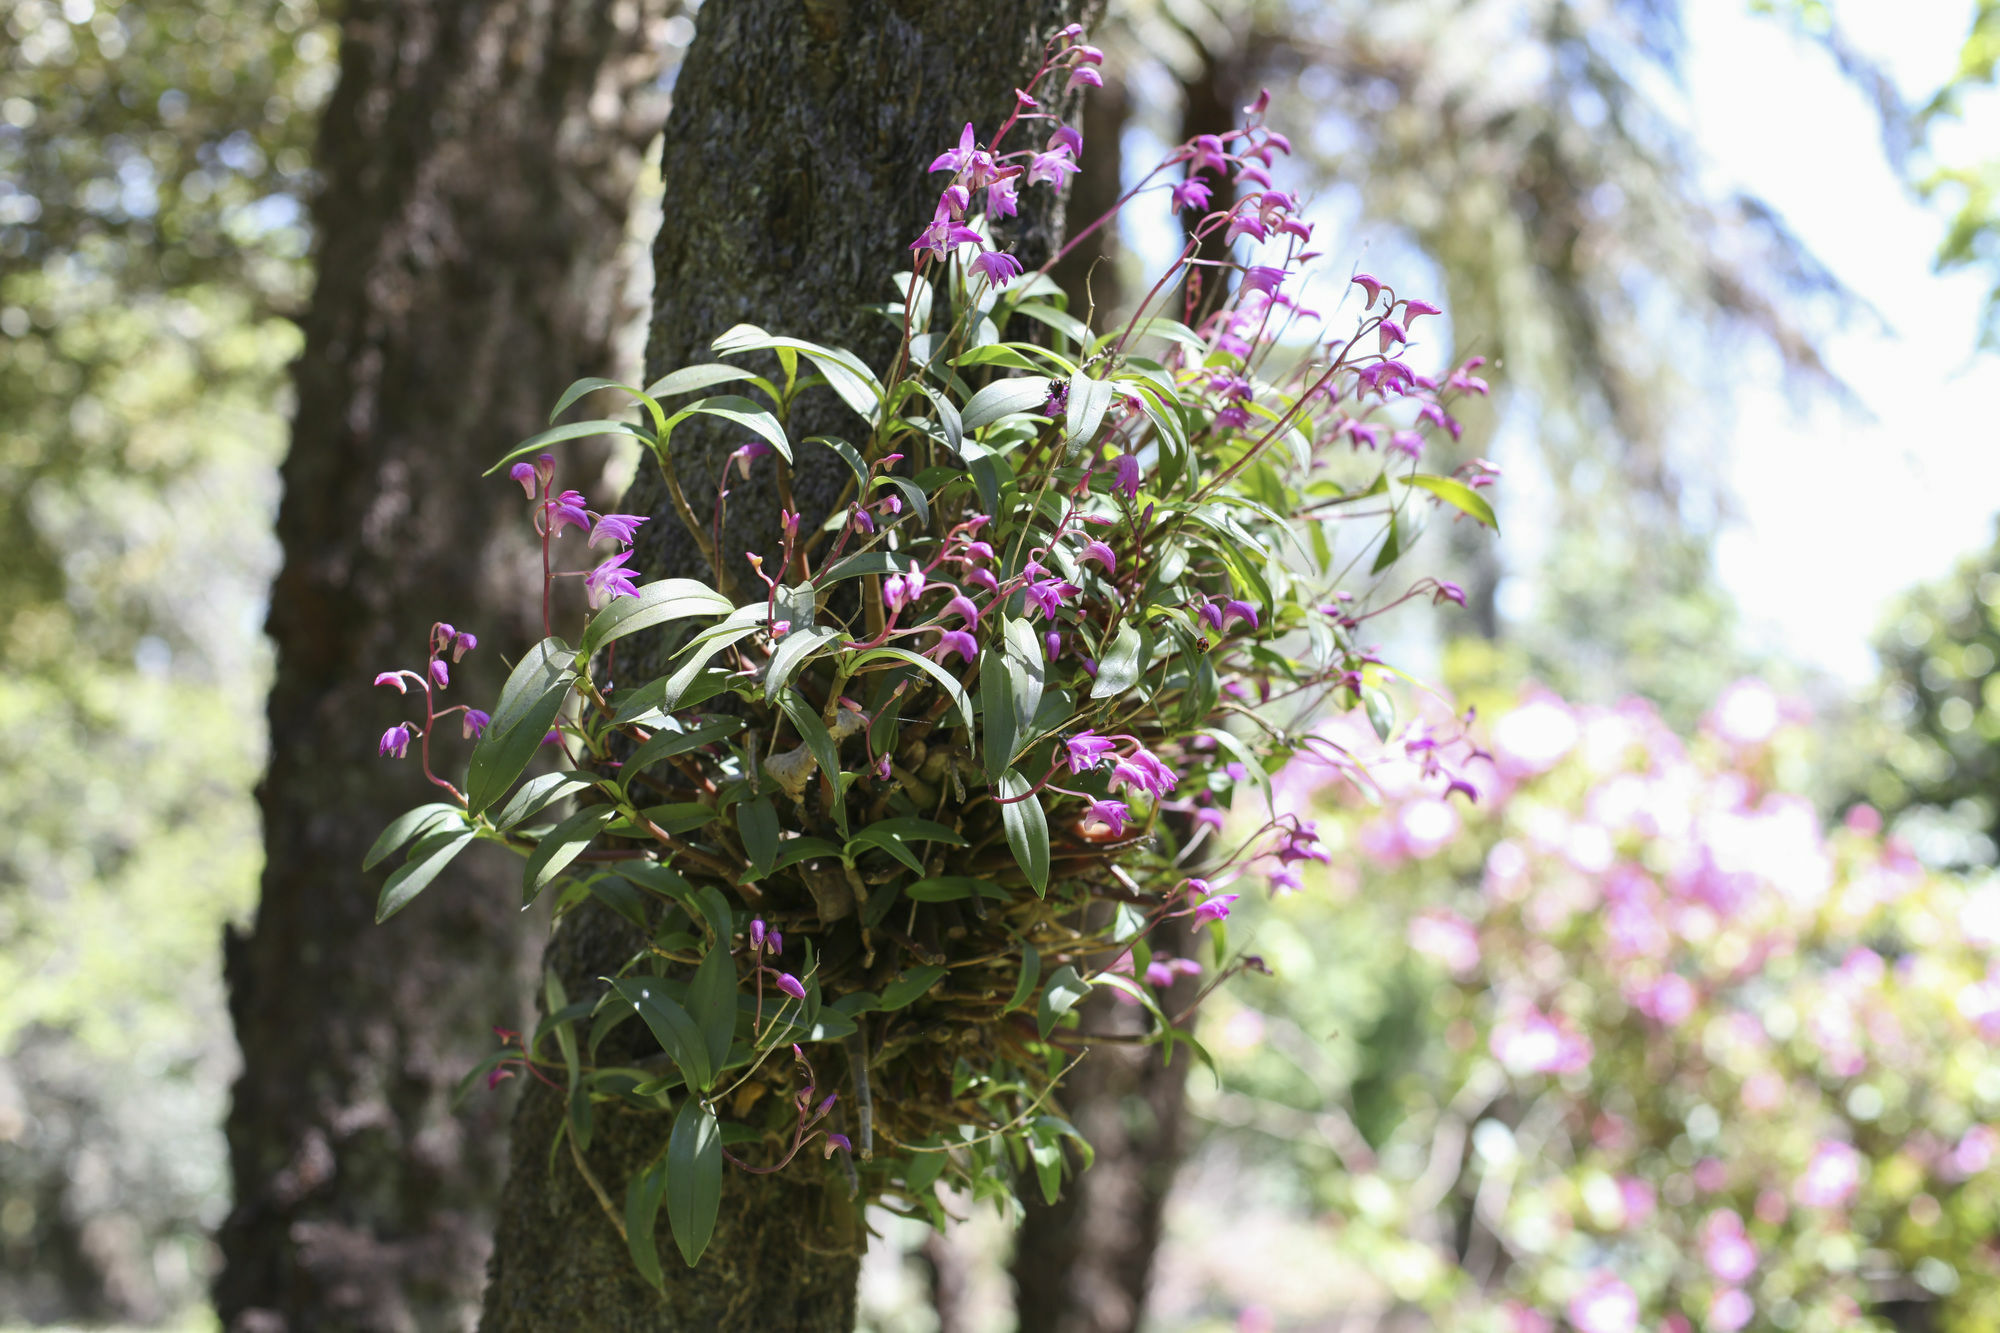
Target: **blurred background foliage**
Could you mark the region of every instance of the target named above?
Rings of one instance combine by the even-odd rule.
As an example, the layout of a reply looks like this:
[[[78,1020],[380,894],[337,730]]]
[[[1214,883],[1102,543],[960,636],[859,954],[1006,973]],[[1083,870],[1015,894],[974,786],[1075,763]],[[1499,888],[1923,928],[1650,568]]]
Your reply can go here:
[[[0,502],[9,539],[0,594],[0,916],[0,1246],[0,1320],[178,1320],[201,1308],[212,1260],[206,1236],[227,1206],[219,1121],[234,1064],[217,965],[222,922],[251,903],[259,857],[251,791],[264,755],[262,606],[277,551],[270,530],[285,420],[283,369],[299,343],[290,318],[311,282],[302,214],[315,112],[334,80],[332,34],[312,4],[185,0],[138,4],[0,0]]]
[[[220,925],[250,905],[259,855],[251,789],[264,756],[262,623],[294,313],[312,281],[304,216],[315,115],[337,76],[329,17],[306,0],[0,0],[0,489],[10,541],[0,580],[0,827],[0,1099],[0,1321],[198,1321],[225,1180],[218,1126],[233,1064],[217,971]],[[1498,552],[1442,542],[1431,558],[1473,594],[1461,641],[1437,646],[1437,674],[1467,700],[1503,704],[1527,678],[1583,701],[1642,695],[1685,734],[1753,661],[1739,649],[1712,547],[1732,508],[1716,477],[1732,375],[1750,346],[1773,354],[1800,393],[1839,392],[1817,349],[1840,322],[1870,317],[1756,199],[1707,190],[1673,104],[1684,42],[1676,0],[1120,0],[1102,31],[1118,109],[1107,128],[1132,162],[1271,86],[1274,123],[1299,127],[1289,187],[1318,198],[1322,241],[1378,272],[1424,275],[1453,322],[1434,344],[1488,356],[1499,393],[1466,442],[1509,467]],[[1237,1242],[1339,1272],[1393,1274],[1400,1259],[1354,1171],[1434,1132],[1455,1059],[1435,969],[1399,946],[1415,905],[1461,896],[1485,845],[1469,839],[1380,881],[1400,891],[1274,907],[1258,938],[1282,979],[1217,1009],[1218,1049],[1247,1082],[1197,1103],[1212,1127],[1182,1191],[1200,1202],[1254,1164],[1278,1205],[1243,1217]],[[1842,740],[1788,783],[1831,808],[1871,801],[1936,865],[1991,865],[2000,818],[1992,793],[2000,728],[2000,545],[1890,617],[1879,696],[1849,709]],[[1938,262],[2000,267],[2000,163],[1931,153],[1968,91],[1995,81],[2000,4],[1979,0],[1955,78],[1925,104],[1908,108],[1818,0],[1761,4],[1827,46],[1881,107],[1885,138],[1913,182],[1955,217]],[[1160,1327],[1221,1327],[1215,1273],[1194,1262],[1161,1275]],[[872,1304],[879,1328],[935,1326],[892,1292]],[[1213,1220],[1180,1212],[1176,1255],[1198,1253]],[[1478,1184],[1439,1165],[1437,1210]],[[1332,1218],[1362,1218],[1342,1240]]]

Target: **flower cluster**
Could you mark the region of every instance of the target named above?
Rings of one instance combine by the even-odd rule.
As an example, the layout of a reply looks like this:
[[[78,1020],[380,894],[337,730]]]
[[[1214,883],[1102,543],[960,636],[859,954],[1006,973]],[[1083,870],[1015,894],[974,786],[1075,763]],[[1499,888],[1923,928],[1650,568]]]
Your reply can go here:
[[[1143,1007],[1162,1046],[1193,1041],[1164,993],[1194,974],[1211,986],[1263,964],[1230,948],[1231,916],[1255,884],[1283,894],[1331,855],[1316,824],[1277,803],[1271,774],[1300,752],[1364,781],[1356,756],[1308,725],[1316,710],[1358,709],[1388,728],[1387,669],[1363,635],[1391,607],[1464,599],[1438,580],[1396,581],[1400,553],[1434,515],[1492,525],[1485,463],[1422,472],[1416,449],[1371,454],[1352,447],[1356,417],[1388,412],[1409,432],[1453,432],[1444,404],[1483,383],[1430,384],[1387,353],[1381,329],[1431,309],[1389,293],[1335,334],[1285,295],[1309,258],[1298,200],[1269,187],[1285,139],[1262,125],[1262,99],[1245,130],[1180,146],[1119,204],[1166,192],[1181,207],[1212,170],[1262,187],[1201,224],[1253,252],[1218,266],[1189,248],[1124,322],[1093,331],[1044,274],[991,247],[990,222],[1074,170],[1079,140],[1039,107],[1043,77],[1093,84],[1096,53],[1065,32],[990,140],[971,128],[931,165],[952,175],[884,314],[902,335],[887,371],[839,348],[741,325],[713,342],[721,361],[679,368],[644,389],[582,380],[558,411],[592,388],[622,387],[644,410],[643,422],[566,423],[521,444],[498,463],[527,490],[545,550],[568,527],[626,546],[639,519],[590,513],[573,492],[557,492],[544,447],[600,430],[638,435],[711,579],[635,580],[621,552],[584,577],[593,614],[568,637],[556,636],[544,577],[545,638],[517,663],[453,801],[420,808],[390,828],[373,859],[412,847],[383,888],[382,915],[402,907],[470,840],[498,841],[525,857],[524,898],[551,893],[558,916],[593,902],[624,915],[651,943],[586,1000],[550,991],[547,1043],[508,1044],[493,1065],[568,1081],[574,1107],[612,1098],[673,1115],[661,1170],[777,1169],[822,1133],[849,1188],[943,1218],[939,1183],[986,1196],[1031,1185],[1054,1197],[1065,1166],[1058,1080],[1094,1038],[1077,1001],[1106,988]],[[783,507],[773,546],[741,563],[718,550],[731,485],[767,483]],[[665,1075],[635,1084],[630,1067],[593,1065],[596,1043],[561,1039],[636,1014],[659,1047]],[[671,436],[691,420],[724,432],[730,461],[712,496],[683,489]],[[792,508],[792,462],[804,449],[831,450],[850,477],[824,514]],[[1464,801],[1464,728],[1452,721],[1408,745]],[[851,439],[793,436],[802,394],[830,394],[853,415]],[[796,1092],[806,1056],[821,1043],[844,1047],[838,1098]],[[661,634],[653,679],[613,678],[619,639]],[[1174,919],[1199,930],[1213,963],[1151,951],[1158,926]],[[694,1263],[713,1221],[665,1208],[684,1257]],[[1006,149],[1014,126],[1048,123],[1041,149]],[[1170,309],[1203,283],[1235,283],[1219,301]],[[1225,841],[1228,809],[1259,811]],[[559,764],[524,778],[539,753]],[[726,383],[744,394],[690,395]]]
[[[1415,761],[1370,769],[1383,802],[1363,809],[1319,770],[1297,765],[1280,782],[1294,803],[1320,806],[1326,839],[1354,852],[1330,877],[1367,893],[1324,909],[1326,947],[1374,950],[1374,975],[1415,966],[1420,1037],[1399,1025],[1394,1060],[1425,1073],[1329,1188],[1352,1223],[1341,1241],[1444,1327],[1593,1332],[1889,1328],[1890,1306],[1931,1305],[1927,1327],[1979,1327],[2000,1299],[2000,1266],[1990,1241],[2000,1217],[2000,963],[2000,887],[1928,873],[1865,806],[1829,832],[1792,785],[1811,762],[1799,710],[1759,681],[1743,681],[1720,698],[1697,736],[1678,737],[1643,703],[1587,708],[1531,693],[1490,725],[1491,756],[1464,767],[1479,802],[1451,804]],[[1233,1078],[1251,1086],[1290,1064],[1243,1037],[1215,1044]],[[1366,1031],[1366,1019],[1315,1014],[1312,1020]],[[1290,1002],[1309,1015],[1318,1001],[1295,991]],[[1431,1161],[1422,1179],[1396,1163]],[[1400,933],[1412,954],[1385,946]]]

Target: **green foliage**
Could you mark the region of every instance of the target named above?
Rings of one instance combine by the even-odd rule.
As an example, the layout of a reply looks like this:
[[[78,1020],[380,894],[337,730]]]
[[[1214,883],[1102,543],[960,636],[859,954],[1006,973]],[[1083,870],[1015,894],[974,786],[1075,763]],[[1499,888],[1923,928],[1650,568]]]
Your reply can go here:
[[[428,767],[453,809],[410,817],[387,841],[415,840],[383,893],[397,901],[467,837],[500,842],[527,858],[524,899],[551,892],[558,917],[595,897],[642,926],[652,940],[589,1002],[551,1002],[546,1028],[583,1033],[635,1012],[658,1042],[660,1071],[641,1081],[560,1047],[573,1090],[564,1134],[585,1144],[598,1100],[674,1113],[663,1178],[622,1182],[624,1232],[649,1280],[650,1213],[662,1207],[684,1261],[695,1264],[712,1233],[724,1161],[758,1172],[851,1149],[850,1188],[912,1215],[942,1219],[937,1182],[989,1199],[1058,1188],[1070,1127],[1050,1110],[1058,1081],[1088,1042],[1078,1001],[1102,987],[1138,1001],[1163,1045],[1194,1044],[1161,1007],[1146,934],[1172,916],[1211,922],[1219,972],[1240,970],[1220,924],[1232,903],[1186,872],[1238,782],[1269,798],[1266,773],[1310,739],[1290,726],[1315,706],[1356,707],[1386,672],[1360,638],[1364,622],[1401,600],[1456,597],[1449,584],[1388,585],[1401,550],[1387,536],[1443,519],[1491,526],[1482,467],[1424,473],[1416,408],[1437,426],[1469,381],[1419,383],[1378,334],[1400,303],[1391,291],[1348,338],[1274,328],[1271,267],[1198,332],[1169,321],[1092,331],[1041,276],[998,290],[958,259],[924,257],[883,312],[904,334],[886,375],[841,350],[740,325],[713,345],[766,373],[691,366],[646,389],[582,380],[562,401],[615,387],[635,400],[639,421],[553,425],[498,462],[536,492],[537,524],[551,527],[554,460],[540,451],[611,429],[640,438],[718,586],[666,579],[609,599],[572,640],[552,635],[517,664],[470,758],[464,791]],[[802,450],[832,448],[853,478],[817,528],[788,512],[750,595],[728,585],[733,561],[712,547],[724,500],[684,493],[672,432],[694,413],[714,416],[745,432],[733,469],[770,469],[780,497]],[[1265,855],[1307,856],[1311,830],[1274,815],[1229,853],[1201,848],[1205,874]],[[803,393],[837,394],[857,422],[853,440],[791,439],[788,424]],[[668,638],[654,677],[612,674],[612,644],[639,629]],[[552,723],[564,773],[521,781]],[[676,398],[727,380],[760,397]],[[1290,207],[1276,195],[1258,206],[1274,226]],[[426,689],[422,727],[444,722]],[[509,1059],[541,1062],[539,1037]]]
[[[1912,591],[1891,608],[1876,646],[1884,672],[1876,700],[1877,716],[1858,728],[1859,760],[1845,773],[1850,795],[1872,803],[1918,840],[1928,860],[1961,867],[1993,863],[2000,843],[2000,539],[1986,550],[1962,560],[1951,576]]]

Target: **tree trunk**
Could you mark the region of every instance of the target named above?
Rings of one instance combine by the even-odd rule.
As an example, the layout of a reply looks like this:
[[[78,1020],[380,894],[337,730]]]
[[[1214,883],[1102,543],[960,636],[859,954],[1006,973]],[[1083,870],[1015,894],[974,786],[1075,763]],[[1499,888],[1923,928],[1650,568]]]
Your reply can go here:
[[[910,266],[910,242],[930,216],[941,184],[925,170],[970,119],[988,137],[1038,63],[1045,39],[1084,8],[1081,0],[994,5],[974,0],[709,0],[702,8],[664,140],[664,221],[655,253],[656,299],[648,353],[649,375],[713,358],[708,341],[739,321],[855,350],[883,370],[896,341],[892,325],[858,307],[893,299],[892,273]],[[535,1085],[523,1097],[482,1329],[487,1333],[552,1333],[556,1330],[845,1333],[853,1327],[861,1239],[850,1204],[805,1164],[758,1183],[730,1172],[717,1234],[699,1268],[687,1269],[665,1239],[666,1300],[639,1282],[621,1239],[572,1161],[549,1154],[562,1113],[557,1094]],[[637,940],[631,928],[588,904],[564,920],[549,957],[575,998],[625,961]],[[640,533],[637,562],[650,575],[712,577],[651,469],[643,469],[622,507],[654,518]],[[780,511],[769,461],[732,491],[722,550],[738,594],[750,580],[741,552],[772,550]],[[614,1200],[667,1133],[662,1117],[611,1113],[598,1119],[587,1161]],[[697,510],[712,506],[722,463],[743,438],[690,421],[674,437],[677,473]],[[828,448],[801,446],[794,493],[810,524],[835,502],[844,468]],[[1061,215],[1048,189],[1023,190],[1013,242],[1030,268],[1046,257]],[[792,436],[852,435],[856,420],[823,391],[799,402]],[[603,1059],[621,1039],[640,1040],[639,1024],[624,1024],[608,1038]]]
[[[534,431],[572,378],[605,370],[622,323],[620,249],[641,156],[665,106],[642,92],[660,73],[644,28],[666,16],[664,0],[622,6],[573,0],[354,0],[343,19],[340,80],[319,136],[318,279],[294,376],[298,402],[278,529],[285,556],[268,617],[277,670],[269,705],[273,758],[260,790],[268,855],[255,929],[225,942],[231,1008],[245,1060],[227,1127],[237,1205],[223,1226],[216,1304],[231,1333],[465,1328],[476,1306],[506,1138],[503,1102],[487,1097],[460,1118],[446,1104],[457,1078],[494,1046],[493,1024],[521,1025],[537,947],[503,858],[462,865],[386,929],[372,923],[379,876],[360,874],[363,853],[391,816],[427,797],[414,762],[377,761],[373,740],[410,702],[369,683],[378,669],[420,662],[430,622],[449,619],[482,638],[451,691],[477,703],[528,639],[535,583],[510,482],[478,480],[502,447]],[[454,728],[440,729],[444,763],[464,754]]]
[[[1183,1050],[1167,1065],[1156,1047],[1100,1043],[1065,1082],[1059,1100],[1094,1151],[1094,1165],[1074,1178],[1054,1205],[1029,1199],[1017,1232],[1012,1266],[1019,1329],[1042,1333],[1135,1333],[1144,1315],[1154,1257],[1161,1238],[1166,1201],[1184,1149],[1186,1121],[1184,1091],[1192,1056]],[[1118,1003],[1113,993],[1103,991],[1086,1001],[1083,1027],[1092,1032],[1143,1032],[1150,1021],[1140,1009]],[[1154,951],[1192,958],[1204,940],[1182,920],[1166,922],[1151,938]],[[1195,979],[1181,978],[1160,1000],[1170,1015],[1191,1003],[1199,987]]]

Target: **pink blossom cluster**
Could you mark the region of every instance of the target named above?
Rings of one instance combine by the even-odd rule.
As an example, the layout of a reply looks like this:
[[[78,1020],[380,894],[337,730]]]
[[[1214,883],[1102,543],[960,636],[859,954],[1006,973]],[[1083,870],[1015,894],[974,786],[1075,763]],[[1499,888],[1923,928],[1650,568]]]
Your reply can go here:
[[[1327,842],[1360,855],[1360,869],[1328,872],[1345,904],[1326,929],[1401,937],[1429,991],[1427,1047],[1398,1054],[1428,1071],[1381,1157],[1408,1136],[1413,1161],[1438,1163],[1440,1125],[1478,1123],[1456,1181],[1417,1187],[1369,1161],[1351,1162],[1334,1192],[1353,1200],[1343,1244],[1417,1247],[1437,1276],[1418,1298],[1442,1327],[1647,1331],[1876,1327],[1884,1290],[1937,1306],[1935,1326],[1973,1326],[2000,1303],[2000,890],[1927,871],[1865,806],[1828,828],[1794,782],[1812,766],[1805,710],[1758,680],[1725,690],[1694,735],[1678,735],[1645,703],[1583,708],[1532,690],[1482,728],[1488,751],[1465,770],[1479,800],[1442,807],[1435,786],[1378,764],[1374,806],[1328,765],[1279,777],[1300,808],[1317,802]],[[1383,1188],[1429,1219],[1381,1204]]]

